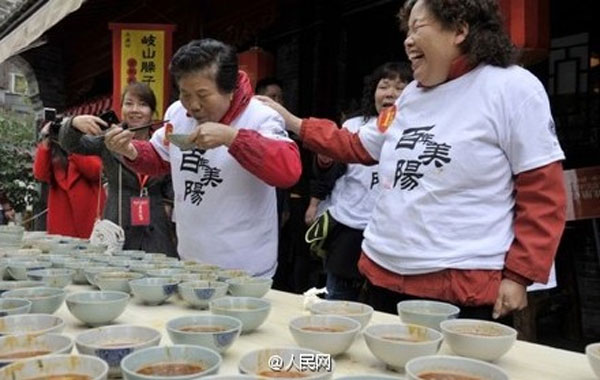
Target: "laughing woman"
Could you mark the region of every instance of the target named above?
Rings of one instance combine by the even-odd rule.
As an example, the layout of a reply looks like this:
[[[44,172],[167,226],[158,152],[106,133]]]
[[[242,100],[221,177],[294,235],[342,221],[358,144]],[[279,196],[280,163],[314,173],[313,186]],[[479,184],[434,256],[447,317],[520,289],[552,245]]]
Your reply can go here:
[[[396,302],[416,297],[449,301],[462,307],[464,317],[496,318],[527,306],[526,286],[534,282],[546,282],[565,223],[565,196],[561,162],[564,157],[556,136],[548,99],[544,87],[530,72],[513,64],[513,46],[505,33],[496,0],[407,0],[399,16],[407,35],[404,44],[416,80],[407,86],[393,110],[377,124],[353,134],[326,120],[297,118],[276,104],[267,103],[284,115],[288,129],[298,133],[307,147],[340,161],[379,164],[380,194],[365,233],[359,267],[369,282],[369,302],[381,311],[396,312]]]

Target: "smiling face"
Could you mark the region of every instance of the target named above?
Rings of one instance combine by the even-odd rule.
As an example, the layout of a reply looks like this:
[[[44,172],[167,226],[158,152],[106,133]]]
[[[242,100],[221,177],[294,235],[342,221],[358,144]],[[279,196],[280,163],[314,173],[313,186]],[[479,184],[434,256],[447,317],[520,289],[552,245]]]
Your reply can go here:
[[[129,92],[124,94],[121,112],[123,119],[130,127],[137,127],[151,122],[153,112],[149,104],[147,103],[138,96]]]
[[[397,99],[401,94],[406,85],[407,84],[398,77],[394,79],[382,78],[378,83],[374,94],[375,106],[377,113],[380,113],[382,109],[393,105]]]
[[[458,30],[446,29],[430,12],[425,0],[418,0],[412,9],[409,18],[407,36],[404,42],[406,53],[412,65],[414,77],[422,86],[436,86],[446,81],[453,61],[462,54],[459,45],[465,40],[469,27],[463,27]]]
[[[233,93],[222,93],[217,86],[215,79],[215,66],[198,71],[194,71],[184,75],[178,80],[178,84],[180,92],[180,99],[185,109],[199,124],[207,121],[218,122],[225,114],[230,106],[233,95]]]

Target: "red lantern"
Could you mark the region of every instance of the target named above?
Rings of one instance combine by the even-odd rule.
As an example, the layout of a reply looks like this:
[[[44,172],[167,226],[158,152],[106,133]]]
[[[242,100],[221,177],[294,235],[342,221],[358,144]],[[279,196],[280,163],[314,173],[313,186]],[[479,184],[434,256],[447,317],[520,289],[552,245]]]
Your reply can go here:
[[[273,55],[258,47],[253,47],[246,51],[238,54],[238,58],[239,68],[247,73],[250,79],[253,88],[255,88],[257,81],[270,76],[274,76],[274,59]]]

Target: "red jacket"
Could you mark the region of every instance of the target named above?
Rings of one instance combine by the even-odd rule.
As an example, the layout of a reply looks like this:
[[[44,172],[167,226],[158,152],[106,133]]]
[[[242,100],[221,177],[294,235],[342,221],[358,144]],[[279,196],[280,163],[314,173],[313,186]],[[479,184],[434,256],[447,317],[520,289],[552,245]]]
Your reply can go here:
[[[48,198],[47,229],[48,233],[89,239],[97,215],[98,205],[98,199],[100,195],[100,210],[103,210],[106,197],[104,190],[99,187],[100,176],[102,169],[102,162],[99,157],[74,154],[68,155],[68,164],[66,170],[53,165],[50,149],[41,143],[37,149],[33,167],[33,172],[36,179],[50,184]]]

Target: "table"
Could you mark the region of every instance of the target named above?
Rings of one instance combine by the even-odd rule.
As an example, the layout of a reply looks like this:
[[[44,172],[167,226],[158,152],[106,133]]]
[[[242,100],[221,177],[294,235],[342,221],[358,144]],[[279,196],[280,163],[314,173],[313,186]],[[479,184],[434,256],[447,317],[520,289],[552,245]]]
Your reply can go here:
[[[596,379],[584,354],[549,347],[518,340],[511,350],[494,364],[503,368],[513,380],[592,380]],[[264,298],[272,302],[272,310],[266,322],[255,331],[240,336],[233,346],[223,354],[223,361],[219,374],[238,374],[237,367],[241,357],[248,352],[260,348],[296,345],[288,329],[288,322],[294,317],[310,313],[303,309],[303,296],[272,290]],[[211,312],[207,310],[196,310],[188,307],[174,295],[167,303],[157,306],[142,305],[138,299],[132,298],[124,313],[113,324],[134,324],[156,328],[163,334],[161,345],[172,344],[165,329],[166,321],[184,315]],[[401,374],[386,370],[385,365],[372,355],[361,334],[347,352],[334,358],[336,365],[334,377],[349,374],[355,375],[381,373],[398,376],[402,378]],[[64,333],[73,337],[88,328],[71,315],[64,303],[56,314],[64,319],[66,325]],[[400,323],[398,315],[375,312],[370,323]],[[90,290],[90,286],[68,286],[67,292]],[[444,343],[439,353],[444,354],[453,354]]]

